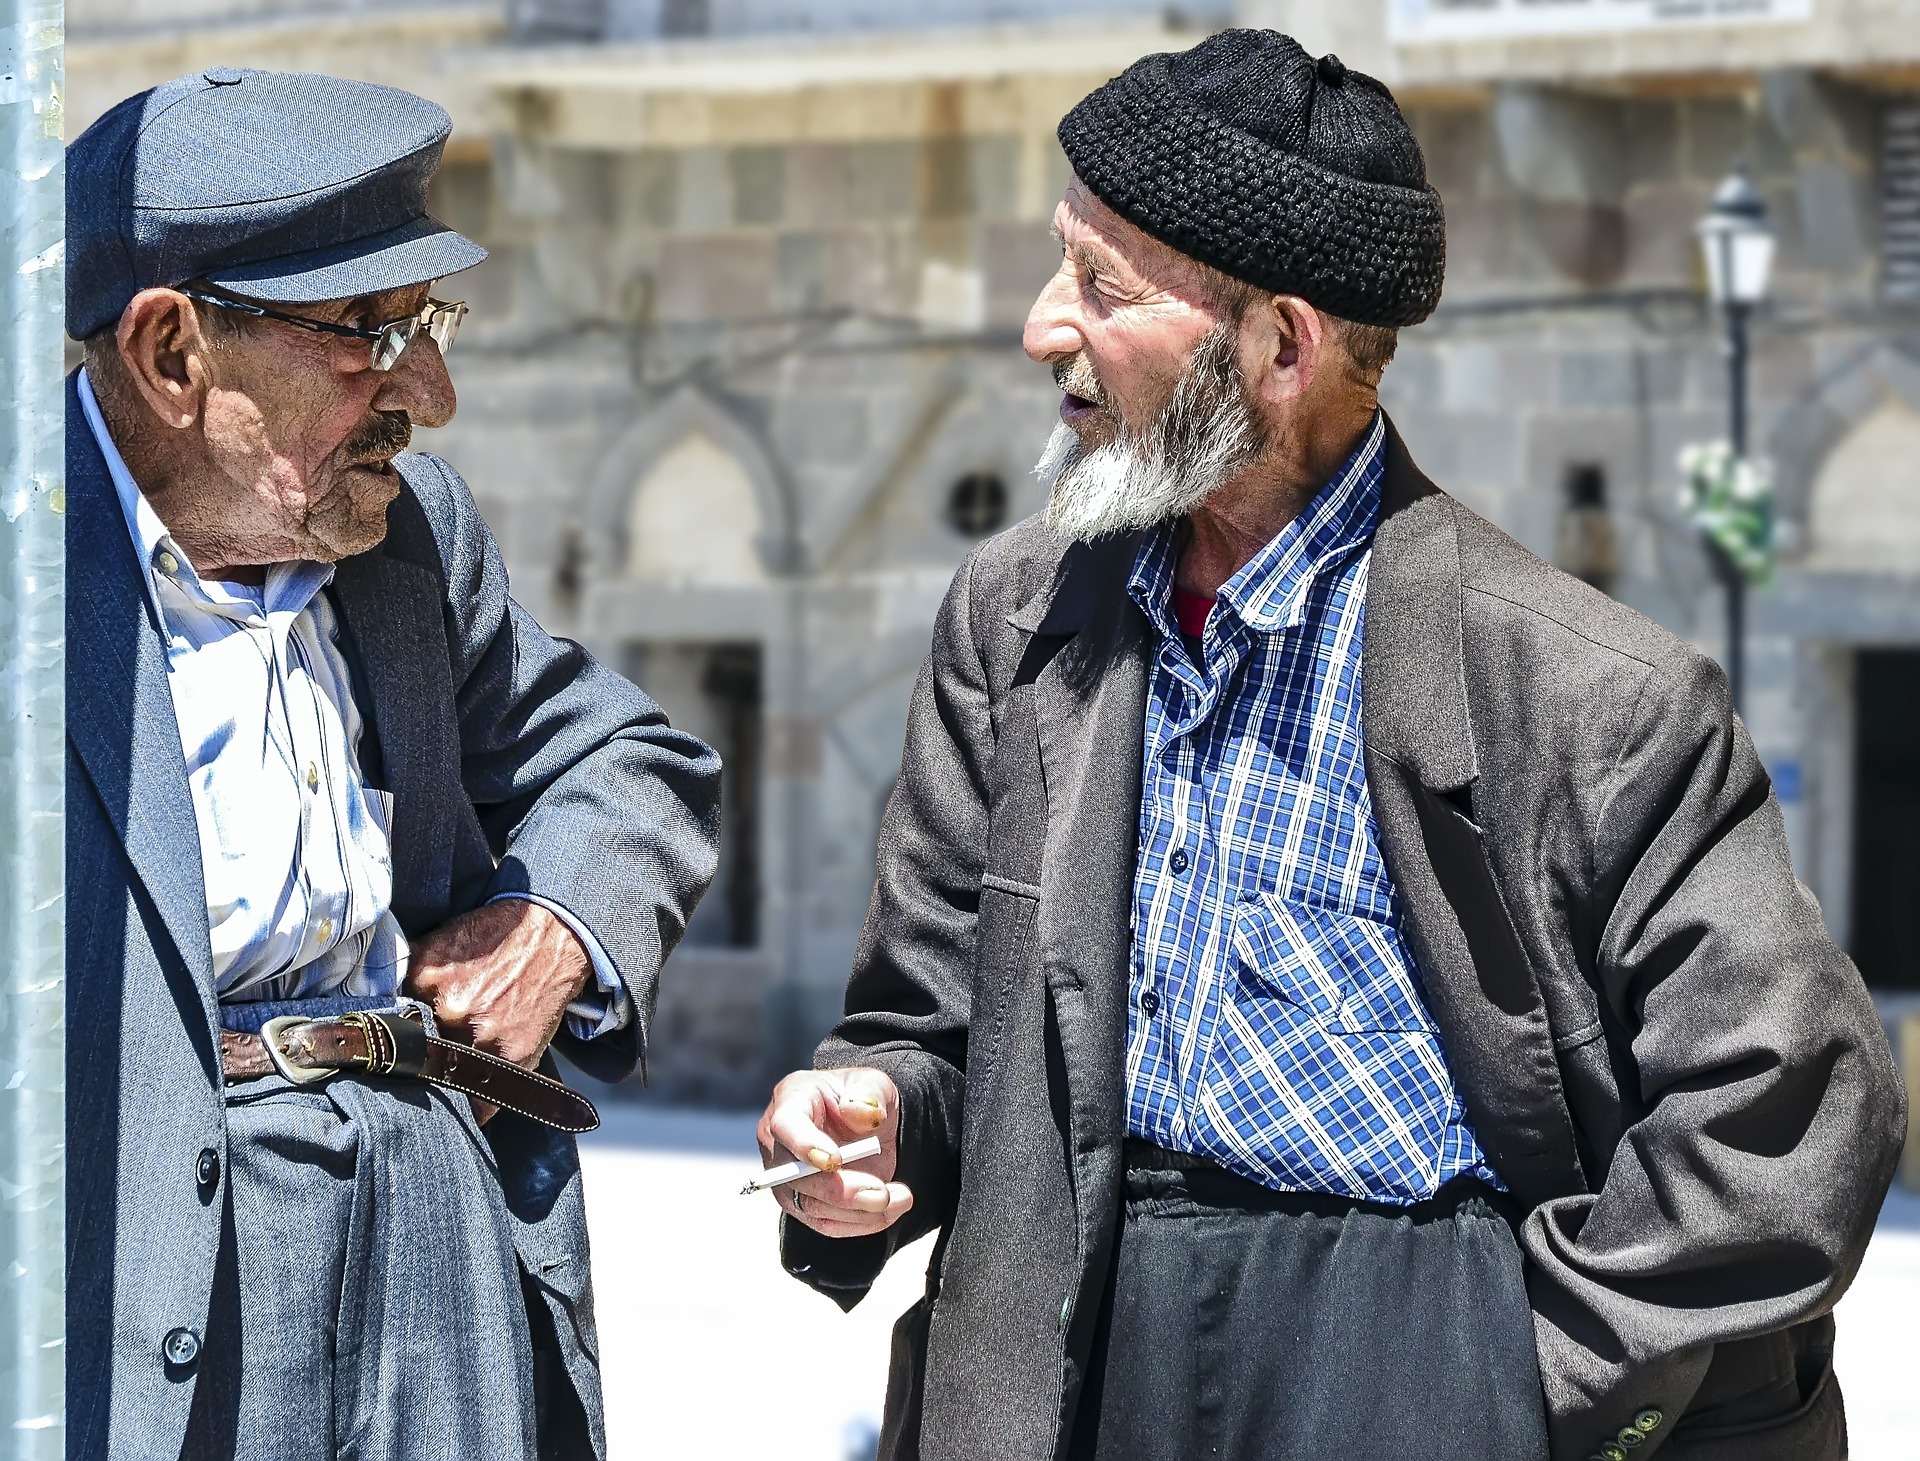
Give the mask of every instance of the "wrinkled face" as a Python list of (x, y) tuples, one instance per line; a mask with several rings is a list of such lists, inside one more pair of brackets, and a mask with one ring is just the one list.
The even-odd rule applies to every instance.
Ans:
[(1141, 432), (1167, 404), (1194, 351), (1209, 333), (1226, 322), (1193, 263), (1112, 212), (1076, 178), (1055, 213), (1054, 228), (1062, 247), (1062, 263), (1029, 312), (1022, 343), (1030, 357), (1051, 367), (1062, 390), (1061, 417), (1090, 451), (1114, 439), (1124, 426)]
[[(372, 549), (386, 533), (386, 510), (401, 488), (390, 460), (407, 447), (413, 425), (440, 426), (453, 415), (456, 400), (440, 351), (422, 330), (389, 372), (373, 371), (368, 341), (307, 331), (275, 320), (255, 319), (201, 305), (206, 314), (219, 313), (202, 418), (205, 441), (221, 490), (202, 499), (219, 519), (207, 525), (233, 563), (267, 563), (297, 559), (330, 562)], [(276, 309), (317, 320), (371, 328), (422, 309), (427, 299), (426, 284), (360, 298)]]
[(1191, 263), (1111, 213), (1076, 181), (1055, 215), (1064, 261), (1028, 316), (1025, 345), (1030, 356), (1051, 366), (1063, 393), (1060, 420), (1035, 471), (1050, 489), (1048, 520), (1057, 533), (1083, 541), (1160, 525), (1187, 515), (1259, 458), (1265, 439), (1246, 394), (1239, 366), (1239, 322)]

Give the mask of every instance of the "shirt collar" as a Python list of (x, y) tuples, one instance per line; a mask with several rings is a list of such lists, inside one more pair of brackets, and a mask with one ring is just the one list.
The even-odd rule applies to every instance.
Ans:
[[(1371, 539), (1378, 522), (1384, 474), (1385, 417), (1377, 411), (1370, 427), (1342, 467), (1304, 510), (1223, 585), (1217, 598), (1252, 629), (1272, 633), (1299, 622), (1304, 615), (1308, 590), (1322, 569)], [(1139, 544), (1128, 593), (1165, 637), (1177, 633), (1169, 601), (1181, 549), (1178, 525), (1167, 524), (1147, 534)]]
[(333, 579), (333, 565), (302, 561), (270, 565), (263, 591), (221, 581), (201, 579), (185, 551), (172, 536), (134, 480), (105, 423), (84, 365), (78, 374), (77, 391), (85, 419), (107, 466), (137, 556), (143, 567), (145, 588), (157, 615), (166, 622), (165, 599), (180, 597), (203, 611), (238, 620), (282, 613), (299, 614)]

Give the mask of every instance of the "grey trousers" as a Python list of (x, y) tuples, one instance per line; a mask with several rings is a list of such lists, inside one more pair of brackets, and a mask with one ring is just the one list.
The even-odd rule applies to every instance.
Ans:
[(299, 1089), (274, 1076), (230, 1087), (227, 1228), (183, 1461), (533, 1461), (537, 1454), (533, 1343), (507, 1216), (485, 1139), (450, 1094), (417, 1082), (344, 1077)]

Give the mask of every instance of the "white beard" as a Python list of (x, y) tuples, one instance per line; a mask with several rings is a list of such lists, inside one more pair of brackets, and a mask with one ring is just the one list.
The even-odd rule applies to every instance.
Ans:
[(1243, 394), (1233, 356), (1233, 330), (1223, 325), (1200, 342), (1167, 405), (1142, 433), (1123, 428), (1113, 440), (1089, 452), (1076, 432), (1064, 422), (1056, 426), (1034, 472), (1051, 490), (1046, 516), (1050, 527), (1061, 536), (1083, 542), (1150, 528), (1184, 517), (1258, 458), (1262, 442)]

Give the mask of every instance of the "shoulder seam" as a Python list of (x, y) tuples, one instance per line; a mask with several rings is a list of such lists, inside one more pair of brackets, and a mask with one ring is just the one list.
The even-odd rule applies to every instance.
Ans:
[(1550, 622), (1593, 645), (1619, 657), (1642, 665), (1651, 671), (1659, 668), (1656, 662), (1613, 643), (1598, 638), (1581, 627), (1547, 611), (1537, 604), (1526, 602), (1484, 587), (1462, 581), (1463, 592), (1470, 592), (1511, 606), (1521, 611)]

